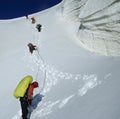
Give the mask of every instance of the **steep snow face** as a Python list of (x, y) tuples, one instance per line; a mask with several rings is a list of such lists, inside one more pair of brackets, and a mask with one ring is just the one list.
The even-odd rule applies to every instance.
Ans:
[(63, 17), (67, 19), (67, 20), (74, 21), (80, 21), (79, 18), (79, 14), (81, 10), (84, 6), (85, 4), (88, 0), (63, 0), (63, 4), (62, 9), (63, 13)]
[[(0, 119), (21, 119), (21, 108), (18, 100), (13, 97), (13, 92), (15, 88), (18, 83), (24, 76), (28, 75), (32, 75), (34, 80), (36, 80), (40, 83), (39, 88), (35, 89), (34, 95), (41, 91), (42, 88), (44, 90), (40, 93), (44, 95), (43, 100), (39, 103), (38, 107), (33, 111), (30, 119), (120, 119), (120, 79), (119, 81), (120, 74), (120, 57), (111, 57), (99, 56), (84, 49), (78, 46), (78, 42), (74, 40), (76, 38), (74, 33), (77, 29), (78, 24), (73, 23), (64, 21), (61, 17), (60, 10), (59, 11), (60, 6), (59, 5), (52, 8), (33, 15), (30, 15), (28, 19), (24, 17), (17, 19), (10, 20), (4, 21), (0, 21), (0, 38), (1, 42), (0, 47), (0, 67), (1, 85), (0, 89), (1, 99), (0, 108), (1, 106), (0, 115)], [(27, 44), (30, 42), (37, 46), (37, 51), (30, 55)], [(36, 25), (40, 23), (42, 26), (41, 32), (37, 32)], [(36, 17), (36, 23), (34, 24), (31, 23), (31, 17)]]
[(67, 19), (68, 20), (75, 21), (80, 23), (80, 25), (78, 28), (78, 33), (76, 33), (77, 36), (80, 41), (81, 46), (93, 52), (95, 52), (104, 55), (115, 56), (119, 56), (120, 54), (120, 31), (120, 0), (99, 0), (101, 1), (95, 0), (64, 0), (63, 3), (62, 11), (63, 13), (63, 17)]

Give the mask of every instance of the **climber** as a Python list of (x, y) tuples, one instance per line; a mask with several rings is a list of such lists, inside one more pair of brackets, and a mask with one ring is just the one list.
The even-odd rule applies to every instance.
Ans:
[(19, 98), (20, 100), (22, 112), (22, 119), (29, 119), (29, 115), (28, 108), (30, 106), (33, 99), (33, 91), (35, 87), (36, 89), (39, 85), (38, 86), (38, 82), (36, 82), (36, 81), (32, 83), (33, 79), (33, 77), (29, 75), (27, 76), (25, 76), (19, 83), (16, 88), (14, 92), (14, 96), (15, 98)]
[(25, 15), (26, 19), (30, 18), (28, 16), (28, 15)]
[(42, 25), (41, 24), (37, 24), (36, 27), (38, 30), (39, 33), (41, 30)]
[(32, 54), (34, 50), (37, 50), (37, 46), (32, 44), (33, 43), (29, 43), (28, 45), (30, 53)]
[(31, 20), (32, 20), (32, 24), (34, 24), (36, 21), (35, 17), (32, 17)]
[(33, 97), (33, 92), (34, 88), (37, 88), (38, 86), (38, 82), (34, 82), (32, 83), (28, 86), (28, 87), (24, 96), (19, 98), (21, 99), (20, 100), (22, 112), (22, 118), (25, 119), (29, 119), (30, 118), (28, 112), (29, 114), (28, 109), (28, 108), (31, 104)]

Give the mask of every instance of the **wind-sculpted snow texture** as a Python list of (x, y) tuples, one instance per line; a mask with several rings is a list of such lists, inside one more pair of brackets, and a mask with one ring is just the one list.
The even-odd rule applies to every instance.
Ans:
[(120, 55), (120, 0), (64, 0), (62, 9), (63, 13), (63, 17), (64, 17), (68, 20), (70, 20), (75, 21), (80, 23), (78, 30), (77, 36), (80, 41), (81, 45), (82, 46), (87, 49), (89, 50), (103, 55), (118, 56)]

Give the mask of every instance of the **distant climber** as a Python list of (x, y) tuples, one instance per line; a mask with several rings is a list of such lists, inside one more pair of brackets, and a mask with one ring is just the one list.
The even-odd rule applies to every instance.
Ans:
[(19, 83), (16, 88), (14, 92), (14, 95), (15, 97), (20, 99), (21, 106), (22, 112), (22, 119), (30, 119), (29, 110), (28, 109), (30, 105), (31, 107), (31, 103), (33, 98), (33, 92), (35, 87), (36, 89), (39, 85), (37, 81), (36, 83), (36, 81), (32, 83), (33, 78), (31, 77), (33, 76), (27, 76), (23, 78)]
[(36, 27), (39, 33), (40, 31), (41, 33), (41, 29), (42, 25), (41, 24), (37, 24)]
[(32, 17), (31, 20), (32, 20), (32, 24), (34, 24), (36, 21), (35, 17)]
[(25, 15), (26, 19), (28, 19), (28, 15)]
[(34, 50), (37, 50), (37, 46), (32, 44), (33, 43), (29, 43), (28, 45), (30, 53), (32, 54)]

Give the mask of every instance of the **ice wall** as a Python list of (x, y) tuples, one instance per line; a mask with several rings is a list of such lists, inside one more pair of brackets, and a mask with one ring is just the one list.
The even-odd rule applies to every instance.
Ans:
[(63, 17), (68, 20), (81, 23), (80, 24), (80, 26), (78, 26), (78, 33), (76, 33), (81, 45), (82, 46), (87, 49), (93, 52), (95, 52), (103, 55), (112, 56), (119, 56), (120, 54), (120, 0), (63, 0), (63, 5), (62, 9)]

